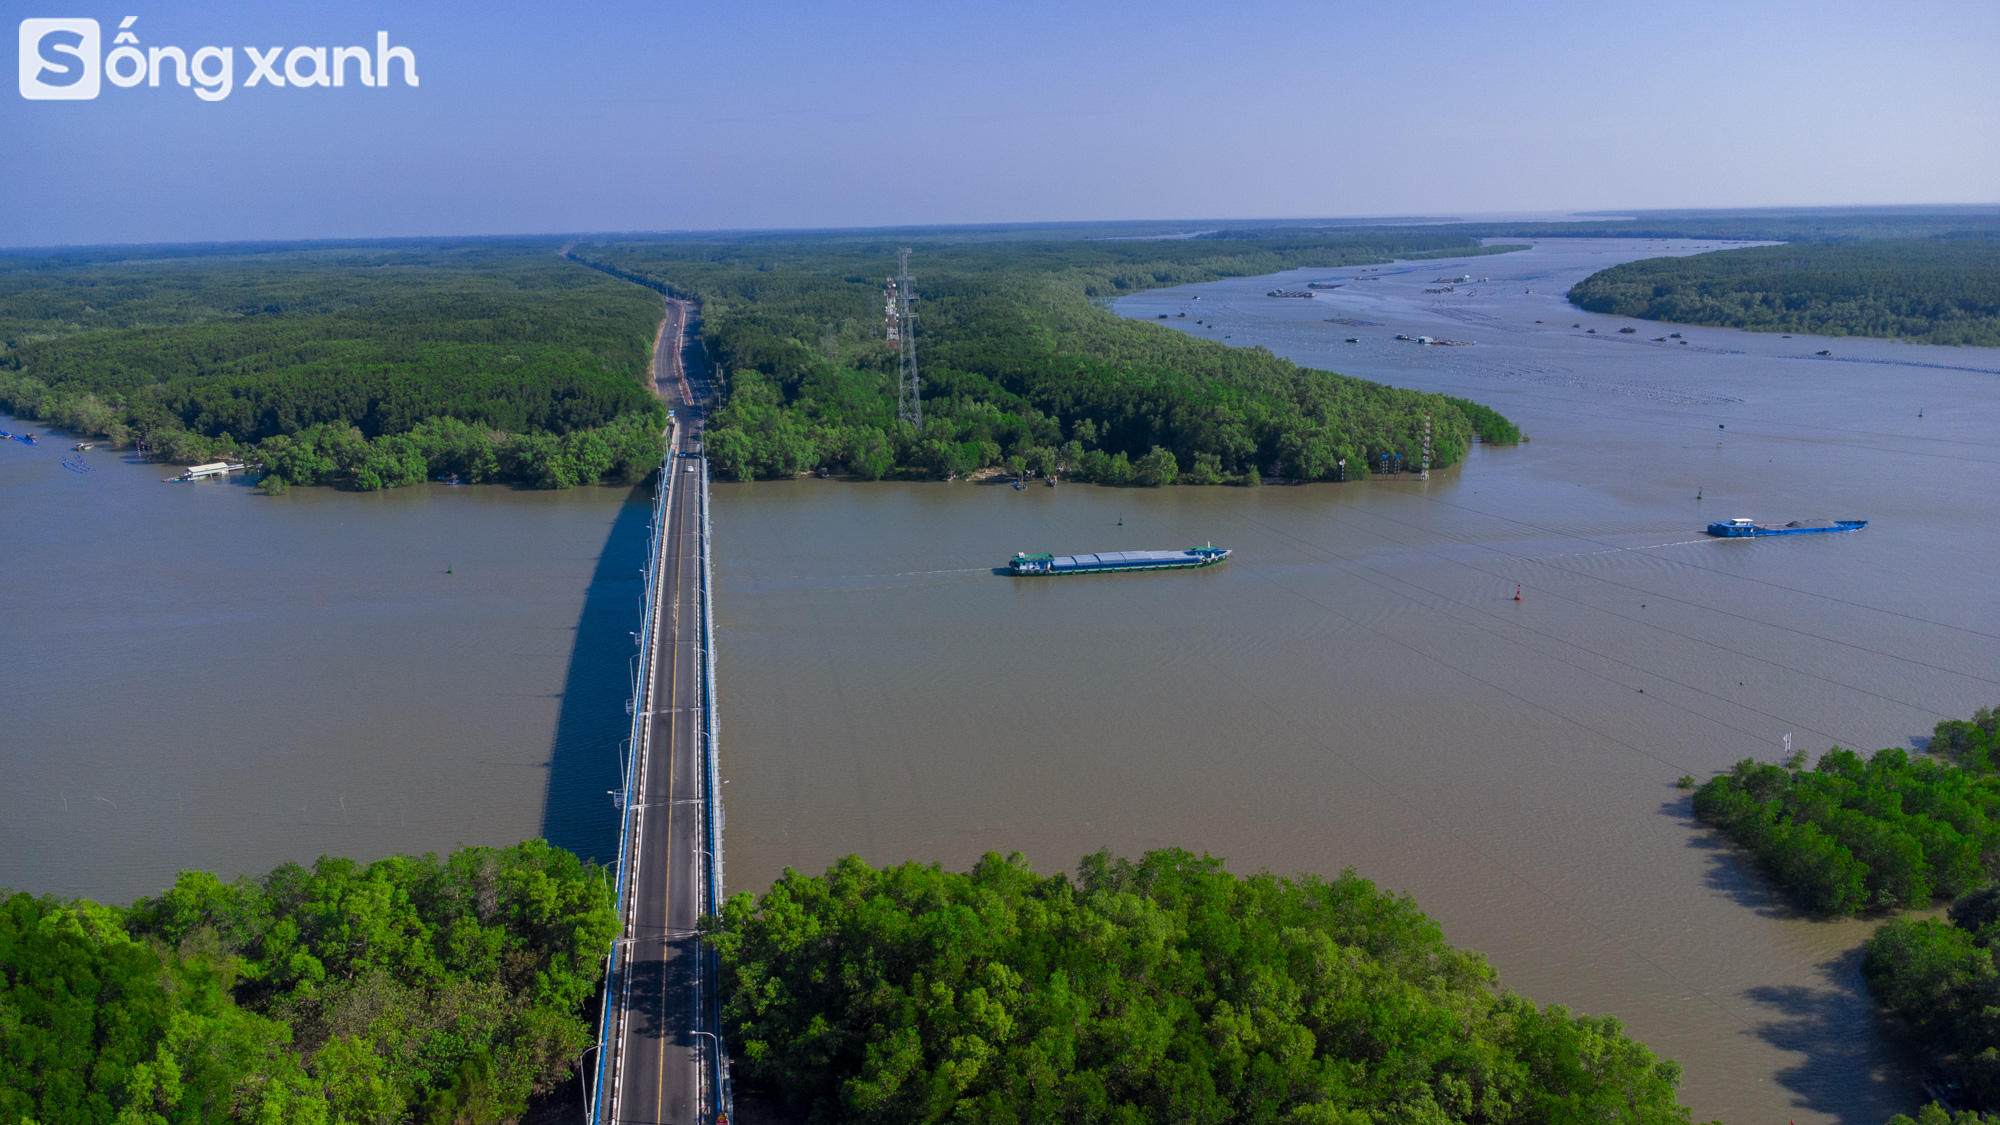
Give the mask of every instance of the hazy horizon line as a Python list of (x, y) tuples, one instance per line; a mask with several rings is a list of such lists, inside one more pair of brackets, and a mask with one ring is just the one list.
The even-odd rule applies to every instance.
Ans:
[(1320, 224), (1329, 228), (1408, 225), (1437, 226), (1511, 222), (1612, 222), (1706, 216), (1999, 211), (2000, 201), (1969, 203), (1812, 204), (1741, 207), (1702, 207), (1470, 212), (1451, 216), (1398, 214), (1333, 216), (1019, 220), (853, 226), (670, 228), (586, 231), (497, 232), (472, 234), (413, 234), (373, 236), (125, 241), (94, 243), (21, 244), (0, 246), (0, 255), (21, 256), (50, 252), (209, 248), (328, 248), (430, 242), (479, 242), (587, 240), (616, 238), (853, 235), (946, 232), (997, 232), (1094, 227), (1185, 227), (1196, 234), (1219, 225), (1290, 227)]

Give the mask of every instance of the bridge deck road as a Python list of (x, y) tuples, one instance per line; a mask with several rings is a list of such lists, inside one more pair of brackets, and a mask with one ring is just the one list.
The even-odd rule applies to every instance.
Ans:
[(632, 925), (623, 981), (613, 983), (625, 1008), (617, 1083), (608, 1109), (615, 1122), (687, 1125), (712, 1120), (715, 1109), (713, 1040), (694, 1033), (713, 1030), (702, 1017), (713, 1010), (712, 981), (697, 980), (698, 944), (693, 935), (705, 903), (700, 679), (703, 674), (699, 588), (701, 578), (698, 450), (705, 382), (685, 335), (692, 307), (671, 300), (653, 372), (660, 395), (675, 405), (682, 422), (680, 447), (668, 462), (661, 486), (671, 490), (659, 561), (654, 673), (646, 701), (650, 734), (642, 763), (633, 853)]

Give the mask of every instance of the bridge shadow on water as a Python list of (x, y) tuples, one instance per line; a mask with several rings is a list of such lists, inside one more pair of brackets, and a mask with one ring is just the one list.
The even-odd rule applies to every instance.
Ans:
[(549, 759), (541, 834), (552, 843), (607, 866), (617, 862), (618, 816), (609, 793), (620, 786), (621, 745), (629, 734), (631, 718), (624, 709), (631, 692), (631, 659), (637, 653), (633, 635), (641, 625), (641, 604), (653, 489), (651, 483), (631, 488), (613, 523), (600, 554), (577, 622)]

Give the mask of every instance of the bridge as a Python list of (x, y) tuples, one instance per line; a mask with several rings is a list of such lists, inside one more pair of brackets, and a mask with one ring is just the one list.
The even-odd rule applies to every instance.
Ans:
[(653, 353), (655, 390), (675, 408), (653, 513), (638, 652), (634, 659), (633, 722), (618, 801), (622, 827), (616, 886), (621, 927), (609, 956), (599, 1040), (587, 1077), (586, 1106), (591, 1125), (646, 1123), (704, 1124), (727, 1119), (731, 1103), (726, 1054), (722, 1048), (715, 959), (698, 943), (698, 918), (717, 911), (722, 892), (721, 806), (717, 762), (713, 625), (707, 466), (701, 451), (703, 409), (710, 393), (705, 369), (689, 346), (693, 306), (670, 297)]

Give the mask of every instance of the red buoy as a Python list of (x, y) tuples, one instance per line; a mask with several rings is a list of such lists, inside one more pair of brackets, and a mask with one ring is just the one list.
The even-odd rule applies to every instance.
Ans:
[(1523, 600), (1522, 597), (1521, 588), (1519, 584), (1517, 584), (1517, 590), (1512, 600), (1519, 601)]

